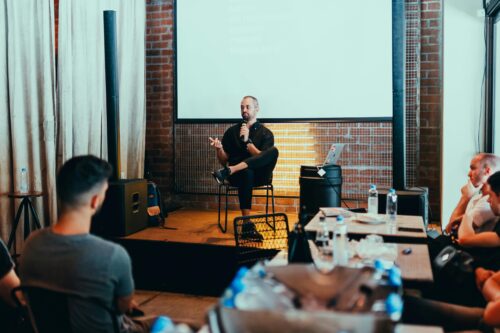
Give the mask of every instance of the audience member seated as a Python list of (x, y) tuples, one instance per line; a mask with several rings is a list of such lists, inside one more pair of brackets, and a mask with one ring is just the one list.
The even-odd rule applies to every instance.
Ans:
[[(474, 233), (474, 231), (470, 225), (463, 228), (461, 227), (459, 231), (459, 236), (458, 243), (465, 247), (500, 247), (500, 224), (496, 223), (491, 231), (486, 231), (479, 233)], [(500, 172), (496, 172), (492, 176), (488, 178), (487, 182), (483, 187), (483, 196), (487, 198), (487, 201), (491, 208), (492, 213), (497, 217), (500, 216), (500, 208), (499, 204), (500, 200)]]
[[(444, 274), (440, 271), (434, 271), (435, 287), (427, 296), (434, 299), (449, 301), (460, 304), (469, 305), (484, 305), (484, 300), (479, 293), (474, 287), (474, 277), (471, 273), (462, 272), (451, 274)], [(475, 267), (482, 267), (494, 271), (500, 270), (500, 224), (496, 223), (492, 231), (484, 231), (480, 233), (473, 233), (466, 235), (459, 239), (457, 247), (473, 255)], [(483, 195), (486, 199), (494, 218), (500, 216), (500, 171), (490, 176), (482, 187)], [(459, 279), (456, 274), (461, 274)]]
[(500, 169), (500, 157), (492, 154), (481, 153), (475, 156), (471, 161), (470, 166), (470, 170), (468, 174), (469, 180), (461, 189), (461, 197), (456, 207), (451, 215), (450, 220), (445, 229), (445, 233), (429, 244), (429, 250), (432, 260), (446, 245), (452, 245), (464, 247), (471, 254), (478, 259), (486, 258), (487, 260), (484, 264), (491, 269), (497, 269), (497, 266), (488, 266), (488, 260), (491, 261), (492, 252), (490, 247), (496, 247), (495, 242), (491, 242), (491, 237), (499, 219), (492, 210), (488, 201), (488, 190), (487, 181), (489, 177)]
[(20, 283), (19, 279), (14, 270), (14, 264), (9, 253), (2, 240), (0, 240), (0, 320), (2, 331), (13, 332), (15, 328), (17, 316), (17, 312), (14, 310), (16, 305), (11, 297), (11, 290), (19, 285)]
[(476, 329), (487, 332), (491, 331), (495, 328), (500, 329), (500, 272), (495, 272), (481, 268), (477, 268), (475, 274), (475, 278), (478, 290), (480, 291), (487, 303), (486, 307), (482, 308), (476, 307), (468, 307), (409, 296), (405, 296), (404, 301), (404, 310), (402, 319), (403, 323), (424, 325), (441, 326), (447, 331), (462, 331)]
[(471, 161), (470, 166), (470, 170), (468, 174), (469, 180), (461, 189), (461, 197), (456, 207), (452, 213), (448, 224), (445, 230), (449, 233), (458, 227), (458, 237), (459, 241), (463, 237), (480, 233), (484, 231), (489, 231), (493, 230), (497, 219), (490, 207), (487, 201), (488, 195), (481, 190), (491, 175), (500, 170), (500, 157), (492, 154), (481, 153), (475, 156)]
[[(25, 245), (20, 267), (20, 276), (23, 285), (30, 285), (68, 293), (75, 293), (100, 300), (110, 308), (116, 309), (117, 313), (124, 314), (129, 313), (136, 307), (133, 300), (134, 284), (131, 269), (131, 260), (124, 248), (116, 244), (90, 234), (91, 217), (98, 211), (104, 200), (112, 167), (106, 162), (94, 156), (81, 156), (73, 158), (66, 162), (57, 175), (57, 194), (60, 206), (60, 213), (57, 223), (51, 227), (39, 230), (31, 235)], [(109, 314), (81, 302), (72, 308), (72, 323), (75, 332), (99, 332), (110, 325)], [(149, 332), (153, 319), (136, 320), (124, 315), (118, 317), (122, 332)]]
[(252, 189), (256, 186), (268, 184), (272, 178), (272, 173), (276, 164), (279, 154), (278, 150), (274, 145), (274, 137), (272, 132), (267, 128), (257, 121), (257, 114), (259, 110), (259, 104), (257, 98), (250, 96), (244, 96), (240, 104), (241, 110), (242, 122), (234, 125), (226, 130), (221, 143), (218, 138), (209, 138), (210, 144), (216, 149), (217, 159), (225, 167), (212, 173), (212, 174), (219, 184), (227, 179), (231, 185), (238, 187), (238, 195), (240, 207), (243, 216), (250, 215), (252, 200)]

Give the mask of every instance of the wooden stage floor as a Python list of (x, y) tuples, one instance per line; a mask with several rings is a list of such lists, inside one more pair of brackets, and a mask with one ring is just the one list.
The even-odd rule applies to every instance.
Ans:
[[(228, 211), (228, 230), (224, 234), (219, 228), (217, 222), (218, 212), (216, 211), (185, 209), (181, 209), (170, 213), (165, 221), (164, 227), (150, 227), (123, 238), (129, 240), (160, 241), (167, 242), (186, 243), (203, 244), (225, 246), (235, 246), (233, 232), (233, 222), (234, 218), (240, 215), (240, 211)], [(297, 214), (287, 214), (289, 222), (289, 227), (292, 228), (297, 220)], [(221, 215), (223, 224), (224, 211)], [(261, 212), (255, 212), (256, 215)]]

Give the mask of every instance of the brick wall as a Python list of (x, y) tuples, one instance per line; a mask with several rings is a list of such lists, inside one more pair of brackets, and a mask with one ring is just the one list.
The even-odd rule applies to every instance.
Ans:
[[(277, 200), (277, 211), (298, 212), (299, 181), (301, 165), (317, 165), (323, 162), (332, 142), (345, 144), (339, 163), (342, 167), (342, 198), (352, 201), (347, 205), (357, 208), (359, 199), (364, 205), (369, 185), (373, 183), (381, 186), (390, 187), (392, 176), (391, 122), (344, 123), (281, 123), (265, 124), (274, 132), (275, 144), (281, 153), (273, 175), (273, 183)], [(200, 208), (215, 208), (217, 203), (217, 184), (210, 175), (210, 172), (220, 167), (213, 150), (208, 143), (208, 136), (221, 137), (229, 124), (180, 124), (176, 126), (175, 142), (176, 140), (175, 158), (176, 191), (183, 193), (191, 193), (191, 195), (182, 195), (182, 204), (189, 207)], [(252, 207), (259, 211), (262, 200), (256, 199)], [(233, 198), (231, 208), (238, 209), (237, 200)], [(239, 104), (233, 109), (238, 113)]]
[(165, 198), (169, 200), (173, 192), (174, 164), (173, 146), (174, 90), (174, 63), (173, 40), (173, 0), (146, 0), (146, 123), (146, 171), (150, 171), (154, 180), (158, 183)]
[(429, 187), (430, 195), (430, 204), (434, 220), (438, 220), (441, 214), (440, 209), (440, 189), (441, 141), (442, 111), (442, 9), (442, 0), (421, 0), (421, 56), (420, 111), (420, 165), (418, 175), (419, 185)]

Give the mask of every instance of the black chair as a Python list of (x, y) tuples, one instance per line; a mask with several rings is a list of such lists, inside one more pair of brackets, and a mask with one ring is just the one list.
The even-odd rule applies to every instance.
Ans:
[[(245, 216), (238, 217), (234, 219), (234, 232), (237, 254), (237, 261), (239, 265), (251, 266), (258, 261), (268, 259), (272, 259), (280, 250), (284, 250), (288, 248), (288, 242), (289, 228), (287, 215), (283, 213), (277, 213), (273, 214), (265, 214)], [(268, 221), (272, 219), (275, 225), (271, 226)]]
[(109, 314), (112, 323), (108, 329), (109, 332), (120, 333), (116, 312), (109, 308), (99, 300), (74, 294), (70, 294), (33, 286), (20, 286), (12, 290), (11, 295), (19, 307), (23, 307), (18, 297), (18, 292), (21, 292), (26, 302), (29, 318), (35, 333), (73, 332), (71, 321), (70, 305), (71, 299), (77, 299), (92, 303), (96, 307)]
[[(219, 184), (218, 193), (218, 225), (220, 229), (225, 234), (227, 230), (228, 216), (228, 196), (232, 193), (238, 193), (238, 187), (230, 185), (227, 181), (222, 182), (224, 183)], [(266, 209), (265, 213), (268, 214), (269, 212), (269, 194), (271, 194), (272, 208), (272, 213), (275, 214), (274, 188), (272, 184), (272, 180), (267, 184), (258, 185), (253, 187), (253, 190), (266, 190)], [(225, 201), (225, 217), (224, 228), (222, 227), (221, 220), (221, 196), (224, 189)]]

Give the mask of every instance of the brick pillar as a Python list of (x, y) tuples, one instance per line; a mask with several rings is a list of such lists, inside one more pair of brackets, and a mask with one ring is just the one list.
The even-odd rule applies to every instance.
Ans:
[(173, 162), (174, 158), (173, 149), (174, 81), (173, 21), (173, 0), (146, 0), (146, 128), (146, 171), (151, 172), (154, 181), (158, 183), (165, 198), (168, 199), (173, 190)]
[(421, 0), (421, 69), (420, 102), (420, 167), (418, 173), (418, 185), (429, 187), (430, 195), (430, 204), (434, 221), (440, 219), (440, 187), (441, 149), (442, 99), (442, 0)]

